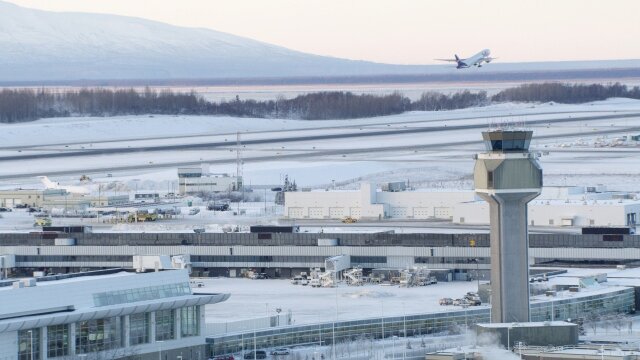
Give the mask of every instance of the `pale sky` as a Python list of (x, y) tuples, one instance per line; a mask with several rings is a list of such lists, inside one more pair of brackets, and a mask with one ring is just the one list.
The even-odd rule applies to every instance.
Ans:
[(435, 58), (452, 58), (454, 53), (467, 57), (485, 48), (490, 48), (494, 56), (505, 62), (566, 60), (640, 59), (640, 0), (391, 0), (40, 0), (8, 0), (19, 5), (46, 10), (63, 11), (94, 12), (133, 16), (159, 21), (181, 26), (208, 28), (254, 39), (309, 53), (345, 58), (400, 64), (433, 64)]

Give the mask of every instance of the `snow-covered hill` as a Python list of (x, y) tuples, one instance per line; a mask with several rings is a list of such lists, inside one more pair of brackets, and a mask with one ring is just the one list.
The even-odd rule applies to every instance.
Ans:
[[(245, 38), (207, 29), (179, 27), (137, 18), (100, 14), (48, 12), (20, 7), (0, 0), (0, 82), (39, 81), (61, 81), (113, 79), (214, 79), (237, 78), (347, 76), (394, 74), (455, 74), (455, 79), (460, 80), (467, 75), (500, 72), (581, 69), (625, 68), (640, 68), (640, 60), (528, 63), (496, 63), (481, 69), (467, 69), (459, 71), (449, 64), (421, 66), (393, 65), (333, 58), (307, 54)], [(495, 49), (496, 56), (500, 56), (500, 49)]]
[(96, 79), (205, 78), (334, 75), (351, 75), (410, 71), (412, 67), (376, 64), (311, 55), (212, 30), (179, 27), (137, 18), (110, 15), (79, 13), (59, 13), (29, 9), (0, 1), (0, 81)]

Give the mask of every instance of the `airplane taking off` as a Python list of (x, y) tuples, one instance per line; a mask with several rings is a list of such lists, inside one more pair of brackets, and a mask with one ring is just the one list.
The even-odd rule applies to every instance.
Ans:
[(496, 58), (490, 57), (490, 49), (485, 49), (480, 52), (468, 58), (464, 59), (459, 58), (458, 55), (455, 55), (455, 59), (434, 59), (440, 61), (456, 62), (457, 64), (456, 69), (468, 68), (472, 66), (482, 67), (482, 63), (489, 63)]
[(86, 188), (78, 186), (67, 186), (61, 185), (57, 182), (53, 182), (46, 176), (37, 176), (45, 186), (46, 189), (55, 189), (64, 190), (68, 192), (68, 193), (85, 195), (91, 192)]

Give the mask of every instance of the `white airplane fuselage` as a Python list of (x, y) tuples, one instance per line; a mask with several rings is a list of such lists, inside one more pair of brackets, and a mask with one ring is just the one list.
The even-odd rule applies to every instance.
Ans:
[(493, 59), (489, 56), (491, 54), (489, 49), (485, 49), (468, 58), (460, 59), (456, 54), (457, 69), (468, 68), (474, 66), (481, 67), (483, 63), (489, 63)]
[(461, 58), (456, 54), (454, 59), (434, 59), (439, 61), (454, 62), (456, 63), (456, 68), (459, 69), (468, 68), (474, 66), (478, 67), (482, 67), (483, 63), (488, 63), (495, 59), (491, 57), (491, 53), (489, 49), (485, 49), (470, 57), (466, 58)]
[(48, 177), (44, 176), (39, 176), (39, 178), (47, 190), (48, 189), (58, 189), (67, 191), (69, 193), (82, 195), (86, 195), (90, 193), (89, 189), (79, 186), (68, 186), (60, 185), (59, 183), (51, 181)]

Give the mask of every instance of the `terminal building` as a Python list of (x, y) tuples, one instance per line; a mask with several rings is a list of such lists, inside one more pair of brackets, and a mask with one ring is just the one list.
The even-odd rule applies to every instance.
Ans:
[[(310, 268), (324, 268), (326, 258), (349, 254), (351, 267), (361, 267), (367, 273), (380, 268), (406, 269), (416, 267), (438, 270), (448, 270), (453, 280), (487, 279), (490, 260), (489, 234), (366, 233), (124, 233), (61, 233), (57, 235), (48, 233), (0, 233), (0, 256), (7, 256), (7, 271), (30, 275), (32, 271), (46, 271), (50, 273), (67, 272), (118, 267), (133, 269), (133, 255), (189, 255), (194, 276), (239, 276), (249, 270), (265, 273), (271, 277), (290, 278), (302, 271), (308, 272)], [(530, 265), (558, 266), (570, 264), (601, 265), (637, 265), (640, 258), (640, 235), (626, 235), (530, 234), (529, 261)]]
[(226, 300), (230, 295), (197, 292), (191, 289), (187, 270), (174, 270), (145, 273), (126, 272), (120, 269), (4, 281), (0, 282), (0, 359), (36, 360), (57, 359), (114, 359), (121, 358), (152, 359), (206, 359), (205, 315), (204, 306)]

